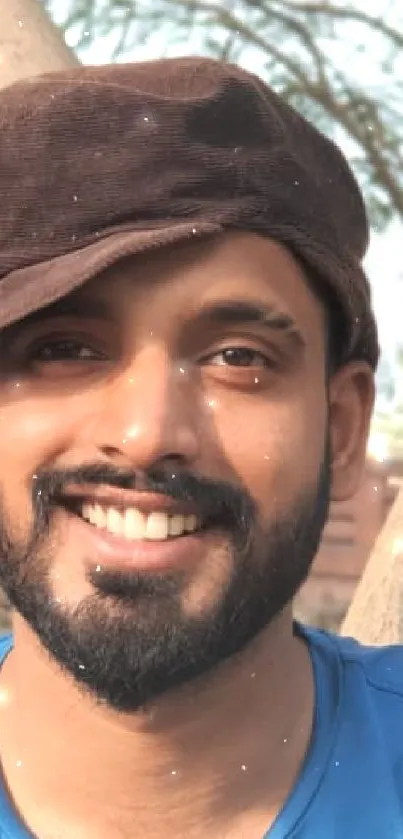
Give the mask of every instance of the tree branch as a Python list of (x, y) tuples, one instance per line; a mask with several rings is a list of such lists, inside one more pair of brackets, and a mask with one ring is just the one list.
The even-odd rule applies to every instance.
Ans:
[[(298, 36), (310, 54), (314, 59), (318, 77), (323, 84), (327, 83), (325, 68), (326, 61), (323, 52), (320, 50), (306, 26), (299, 20), (290, 16), (279, 10), (275, 9), (271, 6), (267, 13), (270, 18), (275, 19), (284, 25), (284, 27)], [(244, 0), (247, 6), (256, 10), (262, 10), (262, 0)]]
[(304, 84), (307, 80), (303, 65), (284, 53), (279, 49), (237, 17), (232, 13), (225, 9), (218, 3), (201, 0), (179, 0), (179, 4), (191, 9), (196, 12), (207, 13), (214, 15), (218, 24), (241, 36), (252, 45), (257, 47), (265, 53), (271, 56), (284, 66)]
[(400, 140), (398, 116), (401, 100), (396, 86), (394, 106), (391, 90), (386, 103), (378, 102), (365, 95), (359, 85), (352, 85), (330, 56), (321, 47), (315, 35), (318, 22), (322, 19), (358, 22), (387, 38), (390, 46), (403, 48), (403, 33), (390, 26), (382, 19), (344, 5), (335, 4), (335, 0), (303, 2), (299, 0), (239, 0), (230, 4), (221, 0), (158, 0), (142, 0), (141, 4), (128, 0), (107, 0), (102, 11), (94, 14), (100, 0), (74, 0), (75, 24), (86, 20), (85, 29), (96, 31), (101, 19), (108, 28), (122, 31), (116, 52), (127, 47), (126, 39), (134, 21), (142, 21), (141, 40), (147, 40), (154, 28), (173, 18), (177, 20), (179, 36), (196, 27), (207, 36), (217, 34), (217, 39), (205, 42), (209, 53), (227, 60), (244, 48), (251, 47), (259, 51), (264, 60), (267, 75), (273, 74), (288, 101), (298, 100), (298, 106), (311, 102), (332, 122), (340, 125), (357, 144), (362, 152), (363, 171), (369, 175), (368, 198), (381, 213), (386, 203), (376, 190), (379, 186), (388, 198), (391, 212), (396, 211), (403, 217), (403, 190), (400, 179), (399, 144)]
[(347, 7), (336, 6), (328, 2), (325, 4), (318, 2), (295, 2), (295, 0), (282, 0), (282, 5), (296, 13), (326, 16), (335, 19), (345, 20), (359, 22), (380, 33), (396, 44), (399, 48), (403, 48), (403, 34), (394, 28), (387, 25), (382, 18), (373, 16), (365, 12)]
[[(395, 174), (391, 169), (385, 156), (376, 142), (375, 132), (368, 131), (367, 127), (368, 123), (359, 116), (354, 120), (354, 108), (355, 100), (354, 91), (348, 90), (348, 104), (339, 103), (334, 97), (328, 99), (325, 105), (330, 115), (339, 122), (358, 143), (364, 148), (369, 161), (377, 175), (377, 179), (388, 194), (393, 203), (395, 210), (403, 217), (403, 190), (400, 186)], [(376, 109), (375, 104), (367, 100), (370, 105)], [(378, 120), (378, 135), (381, 128)]]
[[(387, 161), (369, 134), (360, 127), (360, 118), (356, 119), (350, 102), (354, 100), (353, 91), (349, 91), (350, 101), (346, 104), (340, 101), (335, 92), (331, 89), (325, 76), (321, 74), (320, 79), (313, 81), (306, 73), (303, 65), (281, 50), (221, 5), (210, 0), (179, 0), (180, 4), (196, 12), (207, 13), (214, 16), (218, 24), (239, 35), (246, 41), (272, 57), (284, 67), (298, 80), (302, 93), (308, 96), (319, 105), (346, 130), (349, 135), (365, 150), (368, 160), (376, 173), (378, 181), (390, 197), (395, 210), (403, 216), (403, 192), (388, 165)], [(318, 4), (290, 4), (301, 10), (303, 5), (313, 7)], [(254, 0), (248, 0), (248, 5), (260, 8)], [(346, 84), (343, 79), (343, 85), (346, 90)]]

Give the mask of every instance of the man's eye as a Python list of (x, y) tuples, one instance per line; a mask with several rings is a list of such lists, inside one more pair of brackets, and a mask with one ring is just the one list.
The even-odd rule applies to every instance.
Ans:
[(263, 353), (253, 349), (245, 347), (231, 347), (222, 350), (209, 357), (208, 363), (215, 365), (245, 368), (267, 367), (271, 367), (270, 360)]
[(79, 341), (70, 339), (62, 339), (56, 340), (48, 341), (33, 349), (31, 356), (32, 361), (37, 362), (83, 361), (101, 360), (104, 357), (102, 353)]

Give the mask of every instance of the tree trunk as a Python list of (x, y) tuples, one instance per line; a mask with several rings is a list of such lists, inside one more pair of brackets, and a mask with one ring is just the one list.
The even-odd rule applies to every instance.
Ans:
[(39, 0), (1, 0), (0, 23), (0, 87), (4, 87), (19, 79), (31, 76), (77, 64), (78, 60), (70, 49), (66, 45), (61, 33), (56, 26), (52, 23)]
[(349, 610), (341, 630), (341, 635), (356, 637), (361, 643), (373, 645), (403, 644), (403, 487), (399, 493), (386, 522), (378, 538), (359, 583)]

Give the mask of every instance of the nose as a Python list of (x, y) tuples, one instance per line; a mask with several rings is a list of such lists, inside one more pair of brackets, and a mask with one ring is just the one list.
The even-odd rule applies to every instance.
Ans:
[(113, 460), (121, 467), (142, 471), (167, 463), (173, 466), (190, 464), (196, 460), (199, 454), (200, 437), (199, 432), (200, 413), (197, 409), (197, 392), (185, 368), (174, 362), (158, 347), (141, 352), (130, 366), (113, 377), (102, 393), (100, 405), (90, 431), (92, 448), (94, 443), (103, 456)]

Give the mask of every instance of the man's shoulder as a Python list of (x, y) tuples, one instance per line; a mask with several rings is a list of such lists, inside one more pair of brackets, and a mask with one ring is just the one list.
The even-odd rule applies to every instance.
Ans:
[(0, 664), (2, 663), (5, 657), (11, 648), (12, 646), (12, 637), (11, 633), (0, 633)]
[(403, 697), (403, 645), (375, 646), (364, 645), (353, 638), (340, 636), (324, 631), (304, 628), (304, 632), (310, 645), (311, 649), (321, 650), (322, 654), (337, 659), (347, 678), (363, 680), (373, 690), (392, 694)]
[(374, 647), (361, 644), (353, 638), (341, 637), (325, 632), (308, 630), (307, 634), (316, 673), (316, 684), (321, 712), (325, 719), (328, 732), (334, 727), (338, 763), (350, 761), (359, 772), (375, 750), (384, 756), (378, 762), (378, 776), (382, 770), (399, 789), (399, 799), (403, 808), (403, 645)]
[[(314, 669), (316, 693), (316, 708), (311, 757), (307, 764), (309, 771), (320, 775), (320, 785), (309, 812), (306, 833), (300, 836), (326, 836), (329, 824), (338, 824), (337, 834), (358, 837), (402, 837), (403, 789), (403, 646), (372, 647), (363, 645), (353, 639), (303, 627), (302, 632), (309, 646)], [(305, 774), (305, 786), (309, 782), (310, 774)]]

